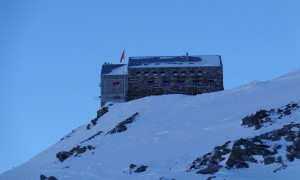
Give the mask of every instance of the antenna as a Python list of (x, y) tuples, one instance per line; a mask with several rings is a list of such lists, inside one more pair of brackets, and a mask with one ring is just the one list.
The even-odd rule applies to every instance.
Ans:
[(97, 96), (99, 97), (93, 97), (93, 100), (101, 100), (101, 96)]
[(188, 61), (188, 52), (186, 52), (186, 61)]

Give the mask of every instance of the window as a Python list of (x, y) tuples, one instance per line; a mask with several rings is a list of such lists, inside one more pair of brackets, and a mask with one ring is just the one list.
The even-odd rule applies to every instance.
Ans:
[(112, 85), (115, 86), (119, 85), (121, 83), (119, 82), (112, 82)]
[(190, 73), (192, 76), (195, 72), (194, 71), (190, 71)]
[(144, 72), (144, 75), (147, 76), (148, 76), (148, 72)]
[(181, 71), (182, 76), (183, 75), (186, 75), (186, 71)]
[(153, 81), (148, 81), (147, 84), (148, 87), (153, 87)]
[(208, 87), (214, 87), (215, 85), (215, 84), (214, 80), (208, 80)]
[(184, 87), (185, 84), (184, 81), (178, 81), (177, 84), (178, 86), (183, 87)]
[(168, 81), (163, 81), (162, 86), (164, 87), (168, 87), (170, 84), (170, 82)]
[(162, 75), (165, 75), (165, 72), (163, 71), (159, 73)]
[(202, 75), (202, 71), (198, 71), (198, 75)]
[(142, 74), (140, 72), (136, 72), (136, 75), (139, 76)]
[(120, 99), (122, 97), (118, 96), (113, 96), (113, 99)]
[(192, 82), (192, 86), (195, 87), (199, 87), (200, 86), (200, 82), (196, 80)]
[(178, 75), (178, 72), (176, 71), (175, 70), (173, 74), (175, 75)]
[(157, 72), (155, 71), (154, 70), (153, 75), (157, 75)]

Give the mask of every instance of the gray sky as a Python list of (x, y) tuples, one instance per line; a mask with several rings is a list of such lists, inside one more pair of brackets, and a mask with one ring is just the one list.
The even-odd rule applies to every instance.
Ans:
[(80, 1), (76, 0), (53, 1), (41, 0), (0, 0), (0, 140), (1, 144), (0, 153), (0, 172), (23, 163), (41, 151), (55, 143), (63, 136), (78, 126), (88, 122), (96, 116), (96, 111), (99, 107), (99, 102), (92, 99), (99, 95), (100, 71), (103, 62), (119, 63), (120, 56), (124, 48), (126, 49), (126, 63), (129, 56), (184, 55), (187, 51), (191, 55), (221, 55), (224, 67), (224, 85), (226, 90), (256, 80), (269, 80), (300, 67), (299, 57), (300, 53), (300, 1), (296, 0), (191, 0), (187, 1), (171, 0), (131, 0), (123, 1), (111, 0), (107, 1), (99, 0)]

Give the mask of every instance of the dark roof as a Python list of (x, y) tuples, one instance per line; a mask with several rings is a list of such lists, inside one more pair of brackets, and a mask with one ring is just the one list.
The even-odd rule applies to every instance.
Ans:
[(101, 75), (106, 74), (108, 74), (112, 72), (112, 70), (123, 66), (127, 64), (103, 64), (102, 66)]
[(200, 56), (151, 56), (133, 57), (129, 57), (129, 60), (128, 67), (133, 67), (146, 66), (155, 63), (155, 65), (159, 65), (163, 66), (163, 64), (174, 64), (178, 63), (183, 64), (193, 64), (199, 66), (222, 66), (221, 57), (222, 56), (216, 55), (204, 55)]

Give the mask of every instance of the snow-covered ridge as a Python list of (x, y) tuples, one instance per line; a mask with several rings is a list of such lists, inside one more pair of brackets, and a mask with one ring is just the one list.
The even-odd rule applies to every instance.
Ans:
[[(244, 169), (230, 169), (222, 168), (213, 175), (206, 175), (196, 174), (196, 171), (186, 172), (188, 168), (194, 160), (212, 151), (216, 146), (220, 146), (229, 141), (233, 142), (241, 138), (245, 139), (253, 137), (282, 128), (286, 125), (300, 123), (300, 110), (295, 110), (289, 115), (284, 117), (280, 120), (256, 130), (252, 127), (246, 128), (241, 125), (242, 119), (260, 110), (266, 110), (277, 109), (290, 103), (300, 101), (300, 69), (281, 78), (265, 82), (253, 83), (249, 85), (225, 91), (194, 96), (176, 95), (168, 95), (148, 97), (124, 103), (107, 106), (108, 111), (97, 118), (95, 123), (89, 122), (79, 127), (48, 149), (42, 152), (26, 163), (0, 175), (0, 180), (37, 179), (42, 175), (48, 177), (53, 176), (59, 180), (63, 179), (84, 179), (88, 180), (101, 179), (203, 179), (213, 176), (220, 179), (260, 179), (281, 178), (294, 179), (300, 166), (300, 161), (296, 157), (293, 162), (284, 162), (289, 165), (283, 170), (272, 172), (278, 167), (274, 164), (267, 165), (261, 164), (250, 164), (250, 168)], [(69, 156), (62, 163), (56, 155), (61, 152), (67, 152)], [(119, 133), (110, 134), (116, 127), (124, 129), (123, 125), (127, 129)], [(134, 121), (127, 120), (138, 112)], [(292, 131), (298, 129), (293, 127)]]
[(300, 78), (300, 68), (298, 69), (297, 69), (287, 74), (275, 79), (276, 80), (284, 80), (289, 79)]

